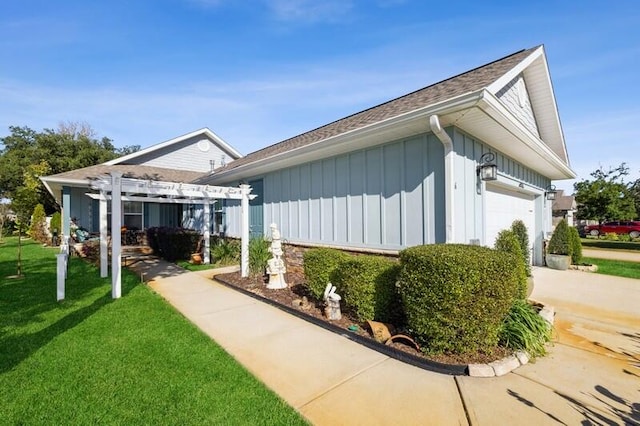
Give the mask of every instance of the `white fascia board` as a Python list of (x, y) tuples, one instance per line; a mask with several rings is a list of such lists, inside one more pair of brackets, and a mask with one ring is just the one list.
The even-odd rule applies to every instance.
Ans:
[(577, 176), (575, 172), (550, 149), (547, 145), (520, 122), (512, 118), (512, 115), (500, 101), (492, 93), (485, 91), (484, 95), (478, 105), (484, 112), (528, 147), (539, 155), (541, 159), (545, 161), (564, 177), (555, 179), (572, 179)]
[(505, 86), (521, 73), (530, 65), (537, 59), (542, 56), (544, 57), (544, 50), (542, 45), (533, 52), (510, 70), (504, 74), (502, 76), (486, 87), (486, 91), (487, 90), (494, 94), (501, 90)]
[(235, 157), (234, 159), (242, 157), (242, 154), (228, 144), (208, 128), (203, 128), (192, 132), (155, 145), (113, 160), (108, 161), (101, 164), (108, 165), (117, 165), (135, 158), (183, 141), (201, 134), (207, 136)]
[(396, 116), (356, 129), (281, 153), (239, 166), (228, 171), (214, 172), (208, 178), (212, 181), (230, 181), (245, 177), (248, 171), (253, 175), (265, 173), (271, 170), (298, 164), (308, 161), (311, 154), (321, 148), (326, 149), (339, 145), (348, 144), (354, 140), (390, 128), (400, 126), (404, 123), (421, 118), (425, 119), (425, 131), (428, 131), (428, 116), (435, 114), (444, 115), (474, 106), (482, 96), (482, 91), (468, 93)]
[(544, 46), (540, 46), (526, 58), (505, 74), (488, 86), (486, 90), (495, 95), (510, 82), (520, 74), (526, 74), (527, 69), (531, 66), (542, 67), (544, 76), (544, 82), (526, 80), (527, 85), (532, 84), (543, 84), (550, 101), (543, 107), (546, 114), (553, 113), (553, 124), (555, 128), (547, 131), (554, 134), (554, 138), (558, 138), (563, 148), (565, 158), (569, 158), (567, 152), (566, 145), (559, 116), (552, 82), (544, 49)]

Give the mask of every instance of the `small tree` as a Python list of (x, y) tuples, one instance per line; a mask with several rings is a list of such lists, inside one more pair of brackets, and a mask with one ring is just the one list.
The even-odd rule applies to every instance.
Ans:
[(525, 269), (527, 276), (531, 276), (530, 258), (529, 243), (528, 231), (524, 222), (520, 220), (517, 220), (512, 223), (511, 230), (517, 238), (520, 245), (522, 256), (524, 261)]
[(39, 241), (43, 243), (47, 243), (46, 222), (46, 217), (43, 205), (39, 203), (35, 207), (31, 217), (31, 221), (28, 233), (34, 240)]
[(571, 256), (572, 254), (570, 241), (569, 228), (566, 220), (562, 219), (558, 224), (555, 229), (551, 238), (547, 249), (550, 254), (566, 255)]
[(52, 235), (60, 235), (61, 231), (61, 216), (60, 212), (55, 212), (52, 216), (50, 223), (50, 228)]
[(575, 227), (569, 227), (569, 237), (571, 249), (572, 264), (577, 265), (582, 261), (582, 245), (580, 237), (578, 231)]
[(2, 243), (3, 237), (4, 236), (5, 224), (7, 223), (8, 217), (9, 208), (7, 204), (0, 202), (0, 243)]

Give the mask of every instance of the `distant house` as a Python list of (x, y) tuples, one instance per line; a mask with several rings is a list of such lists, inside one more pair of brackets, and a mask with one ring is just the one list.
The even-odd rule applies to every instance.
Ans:
[(571, 195), (564, 195), (564, 191), (560, 190), (557, 193), (556, 198), (553, 202), (552, 207), (553, 226), (555, 227), (562, 219), (566, 219), (569, 226), (574, 226), (574, 214), (577, 208), (575, 197)]
[[(569, 162), (544, 49), (540, 46), (519, 52), (254, 152), (217, 169), (198, 182), (217, 185), (233, 185), (239, 182), (249, 182), (258, 197), (250, 202), (250, 224), (253, 235), (265, 234), (271, 221), (277, 223), (283, 238), (294, 244), (392, 252), (414, 245), (447, 242), (492, 246), (499, 231), (510, 226), (514, 219), (523, 220), (529, 231), (534, 264), (542, 264), (543, 235), (551, 230), (551, 202), (544, 196), (551, 181), (576, 177)], [(227, 235), (238, 236), (240, 231), (240, 208), (230, 202), (224, 207)], [(497, 165), (497, 180), (483, 180), (485, 162)]]
[[(63, 209), (63, 235), (69, 235), (69, 219), (73, 219), (75, 223), (91, 232), (99, 232), (99, 217), (98, 200), (87, 195), (98, 192), (91, 189), (91, 181), (118, 170), (124, 177), (142, 179), (150, 181), (191, 182), (241, 157), (240, 153), (207, 128), (204, 128), (152, 146), (134, 153), (97, 165), (41, 178), (45, 186)], [(203, 209), (197, 204), (180, 204), (158, 203), (151, 201), (124, 201), (123, 206), (123, 225), (129, 229), (140, 230), (155, 226), (183, 227), (201, 229), (203, 224)], [(217, 223), (221, 223), (221, 212), (219, 207)]]

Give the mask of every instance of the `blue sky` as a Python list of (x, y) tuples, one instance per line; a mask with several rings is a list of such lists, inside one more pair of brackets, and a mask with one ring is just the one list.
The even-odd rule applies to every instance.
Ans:
[[(35, 129), (56, 128), (61, 121), (87, 122), (101, 135), (113, 139), (116, 146), (137, 144), (145, 147), (207, 126), (244, 154), (295, 135), (523, 49), (544, 43), (572, 166), (581, 179), (600, 166), (607, 168), (627, 162), (634, 179), (640, 177), (640, 114), (638, 81), (640, 60), (640, 3), (636, 1), (438, 2), (415, 0), (176, 0), (132, 1), (22, 0), (0, 4), (0, 136), (8, 135), (11, 124)], [(571, 189), (571, 181), (557, 182), (559, 188)]]

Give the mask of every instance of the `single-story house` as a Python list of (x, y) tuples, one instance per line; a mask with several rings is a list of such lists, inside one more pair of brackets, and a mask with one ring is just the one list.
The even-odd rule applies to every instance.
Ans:
[[(78, 226), (96, 234), (100, 229), (98, 199), (86, 195), (99, 192), (91, 188), (93, 181), (114, 172), (120, 172), (124, 178), (142, 179), (148, 181), (191, 182), (230, 162), (242, 157), (238, 151), (206, 127), (133, 153), (101, 164), (41, 178), (45, 186), (62, 208), (63, 226), (62, 235), (69, 236), (69, 228), (71, 220)], [(151, 198), (146, 201), (124, 201), (122, 208), (122, 225), (128, 229), (141, 230), (156, 226), (180, 227), (201, 229), (204, 222), (202, 205), (196, 204), (163, 203), (155, 202)], [(218, 202), (218, 206), (211, 210), (212, 232), (216, 232), (222, 221), (221, 210), (222, 203)]]
[(574, 195), (565, 195), (563, 190), (558, 190), (556, 197), (552, 205), (552, 213), (553, 221), (552, 225), (555, 227), (562, 219), (566, 219), (569, 226), (574, 226), (574, 213), (578, 210)]
[[(254, 152), (214, 170), (198, 183), (217, 185), (234, 185), (240, 182), (248, 183), (257, 197), (250, 202), (250, 224), (252, 234), (267, 234), (269, 223), (277, 223), (283, 239), (293, 244), (389, 252), (420, 244), (455, 243), (493, 245), (499, 231), (509, 227), (514, 220), (521, 219), (528, 228), (533, 263), (543, 264), (543, 241), (552, 229), (551, 204), (546, 195), (553, 187), (551, 181), (576, 177), (570, 166), (544, 48), (539, 46), (524, 50)], [(240, 210), (237, 202), (230, 201), (224, 206), (226, 235), (238, 236), (240, 232)], [(485, 176), (497, 165), (497, 177)]]
[[(276, 223), (286, 242), (306, 246), (328, 246), (363, 251), (395, 252), (409, 246), (434, 243), (460, 243), (492, 246), (499, 231), (509, 227), (514, 220), (521, 219), (528, 227), (534, 264), (543, 264), (543, 240), (552, 229), (551, 202), (547, 198), (552, 181), (576, 177), (570, 166), (544, 49), (540, 46), (519, 52), (243, 156), (206, 128), (100, 165), (42, 178), (43, 182), (63, 208), (63, 219), (77, 217), (80, 226), (97, 231), (96, 201), (90, 197), (92, 180), (112, 171), (120, 171), (125, 177), (232, 187), (248, 182), (255, 197), (249, 203), (249, 224), (252, 235), (268, 235), (269, 223)], [(142, 228), (164, 225), (200, 228), (204, 209), (197, 204), (175, 205), (149, 202), (123, 204), (124, 225)], [(223, 199), (214, 209), (214, 231), (233, 237), (241, 237), (242, 223), (240, 201)]]

